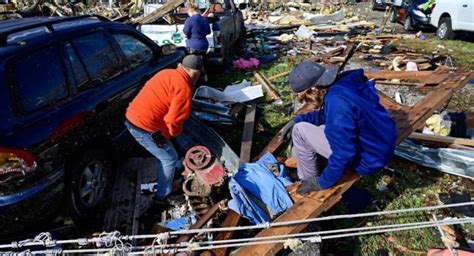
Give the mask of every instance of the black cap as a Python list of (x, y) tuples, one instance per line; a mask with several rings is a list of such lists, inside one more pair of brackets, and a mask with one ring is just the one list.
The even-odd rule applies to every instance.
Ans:
[(201, 56), (193, 55), (188, 55), (183, 59), (182, 64), (185, 68), (196, 70), (202, 70), (203, 63), (202, 58)]
[(309, 88), (314, 86), (319, 87), (326, 87), (330, 85), (335, 81), (338, 74), (339, 69), (336, 67), (325, 67), (315, 62), (311, 61), (303, 61), (295, 66), (292, 70), (289, 76), (289, 82), (294, 93), (301, 92)]

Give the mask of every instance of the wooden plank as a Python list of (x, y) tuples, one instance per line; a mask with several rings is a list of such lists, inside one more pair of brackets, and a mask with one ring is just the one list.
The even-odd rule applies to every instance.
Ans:
[[(298, 195), (295, 191), (297, 186), (291, 187), (290, 195), (295, 202), (294, 206), (277, 218), (274, 222), (312, 218), (319, 216), (322, 213), (334, 206), (341, 198), (343, 193), (351, 187), (353, 183), (357, 181), (358, 176), (352, 172), (347, 172), (341, 181), (336, 185), (326, 190), (310, 193), (304, 196)], [(257, 255), (261, 256), (266, 255), (274, 255), (283, 248), (283, 244), (263, 244), (261, 245), (243, 247), (237, 250), (233, 255), (238, 256)], [(291, 234), (300, 232), (308, 225), (291, 225), (272, 228), (261, 231), (256, 237), (275, 236), (285, 234)]]
[(426, 134), (415, 132), (408, 137), (411, 139), (421, 140), (426, 141), (439, 142), (449, 144), (453, 144), (469, 146), (474, 147), (474, 140), (445, 136), (438, 135), (432, 134)]
[(274, 87), (270, 81), (261, 73), (260, 72), (256, 72), (256, 74), (254, 75), (257, 80), (263, 87), (271, 97), (274, 100), (281, 100), (281, 97), (277, 90)]
[(240, 156), (240, 164), (250, 162), (252, 144), (253, 140), (253, 135), (255, 124), (256, 106), (256, 102), (251, 102), (247, 107), (243, 130), (241, 147)]
[(138, 234), (140, 225), (140, 221), (139, 218), (151, 207), (153, 203), (153, 199), (152, 195), (143, 195), (141, 192), (141, 184), (151, 183), (156, 181), (157, 179), (158, 160), (153, 157), (148, 158), (143, 158), (139, 159), (139, 166), (137, 176), (135, 195), (135, 201), (133, 213), (133, 217), (132, 230), (131, 234), (134, 235)]
[(182, 4), (185, 3), (185, 0), (169, 0), (163, 5), (148, 15), (143, 17), (138, 18), (135, 22), (133, 23), (142, 25), (154, 22), (161, 18), (165, 15), (173, 11), (177, 8)]
[[(443, 104), (452, 94), (453, 90), (462, 86), (468, 81), (464, 79), (460, 79), (458, 83), (446, 84), (434, 90), (422, 100), (417, 103), (413, 108), (402, 107), (385, 97), (381, 97), (381, 103), (391, 114), (397, 124), (398, 136), (397, 143), (408, 137), (416, 128), (420, 123), (424, 123), (435, 109)], [(312, 192), (304, 196), (296, 195), (295, 191), (296, 187), (290, 188), (290, 194), (295, 202), (294, 206), (278, 217), (275, 222), (315, 218), (338, 202), (341, 196), (359, 177), (352, 172), (346, 171), (344, 178), (334, 187), (321, 191)], [(274, 244), (265, 244), (243, 247), (237, 250), (234, 255), (238, 256), (257, 255), (274, 255), (282, 249), (283, 245), (279, 242)], [(302, 231), (307, 225), (298, 225), (272, 228), (261, 231), (256, 237), (261, 237), (290, 234)]]
[[(223, 223), (222, 227), (233, 227), (237, 226), (240, 220), (240, 215), (234, 211), (230, 209), (229, 208), (226, 218)], [(209, 255), (218, 256), (225, 256), (227, 251), (227, 248), (221, 248), (217, 249), (214, 249), (210, 251), (206, 251), (201, 254), (201, 256), (211, 256)], [(233, 234), (234, 233), (229, 231), (227, 232), (220, 232), (217, 236), (215, 240), (215, 241), (232, 239)]]
[(124, 162), (117, 168), (114, 186), (110, 205), (106, 213), (104, 220), (103, 230), (108, 232), (117, 230), (124, 234), (130, 234), (133, 220), (133, 216), (135, 189), (136, 184), (135, 183), (138, 167), (138, 158), (131, 158)]

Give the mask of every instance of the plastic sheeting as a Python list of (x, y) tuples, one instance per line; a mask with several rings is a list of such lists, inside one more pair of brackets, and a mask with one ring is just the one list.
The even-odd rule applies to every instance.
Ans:
[(474, 179), (474, 151), (443, 148), (431, 148), (416, 144), (410, 140), (405, 140), (396, 148), (395, 153), (396, 155), (421, 165), (439, 170), (443, 172), (460, 176), (467, 178)]
[(221, 102), (233, 103), (237, 102), (241, 102), (241, 103), (256, 99), (264, 96), (263, 91), (261, 85), (252, 86), (250, 81), (243, 80), (241, 83), (227, 86), (223, 91), (211, 87), (205, 86), (200, 86), (196, 91), (194, 97), (206, 98)]

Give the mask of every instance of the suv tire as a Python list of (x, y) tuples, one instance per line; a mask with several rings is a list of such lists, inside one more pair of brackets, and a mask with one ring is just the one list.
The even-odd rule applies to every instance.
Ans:
[(69, 206), (72, 214), (76, 219), (93, 218), (103, 207), (103, 203), (110, 193), (108, 193), (112, 183), (112, 178), (111, 171), (113, 166), (109, 156), (105, 151), (97, 149), (93, 149), (87, 151), (81, 155), (77, 160), (70, 163), (70, 174), (68, 188)]
[(441, 40), (447, 40), (452, 39), (455, 37), (455, 33), (453, 32), (451, 22), (451, 18), (449, 17), (442, 17), (440, 21), (437, 30), (437, 37)]
[(405, 31), (413, 31), (414, 29), (410, 15), (406, 15), (403, 22), (403, 27)]

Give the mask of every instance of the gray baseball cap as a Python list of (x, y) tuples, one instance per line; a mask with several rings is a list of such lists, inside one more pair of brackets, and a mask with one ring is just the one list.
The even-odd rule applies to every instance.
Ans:
[(325, 67), (315, 62), (311, 61), (303, 61), (295, 66), (292, 70), (289, 76), (289, 82), (294, 93), (301, 92), (309, 88), (314, 86), (319, 87), (325, 87), (330, 86), (336, 79), (340, 68), (334, 67)]

